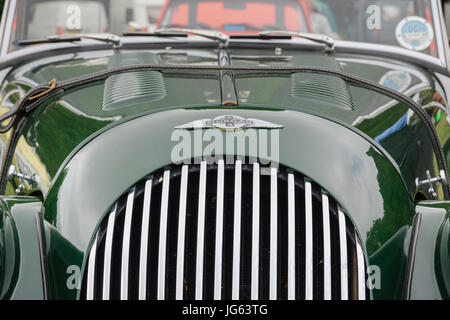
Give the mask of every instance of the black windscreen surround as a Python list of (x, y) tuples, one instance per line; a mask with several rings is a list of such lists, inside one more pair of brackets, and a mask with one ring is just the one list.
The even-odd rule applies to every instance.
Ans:
[(364, 254), (353, 225), (334, 199), (308, 178), (288, 168), (270, 169), (257, 164), (249, 164), (237, 159), (231, 166), (221, 161), (217, 164), (202, 163), (167, 167), (142, 180), (119, 200), (102, 222), (96, 234), (94, 245), (87, 257), (80, 299), (212, 300), (242, 300), (367, 299), (371, 296), (365, 285), (367, 279)]

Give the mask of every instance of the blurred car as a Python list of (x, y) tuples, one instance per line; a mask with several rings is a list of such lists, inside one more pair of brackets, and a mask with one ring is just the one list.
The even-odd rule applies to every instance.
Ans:
[(162, 13), (158, 28), (196, 28), (223, 31), (225, 33), (254, 33), (265, 30), (287, 30), (301, 32), (306, 32), (311, 31), (311, 24), (309, 20), (308, 8), (304, 1), (292, 0), (282, 0), (274, 2), (270, 1), (251, 0), (233, 1), (209, 1), (187, 0), (167, 0)]
[(119, 34), (125, 31), (130, 32), (134, 32), (138, 31), (143, 32), (151, 31), (156, 29), (157, 23), (161, 13), (165, 0), (122, 0), (124, 1), (114, 3), (114, 5), (110, 6), (111, 14), (117, 19), (121, 20), (121, 27), (118, 29), (118, 23), (115, 23), (111, 32)]
[[(104, 4), (98, 1), (37, 1), (27, 7), (30, 24), (29, 22), (27, 33), (29, 38), (35, 38), (33, 39), (43, 38), (49, 35), (60, 35), (70, 33), (103, 33), (108, 31), (108, 19)], [(48, 16), (48, 19), (42, 19), (43, 16)]]

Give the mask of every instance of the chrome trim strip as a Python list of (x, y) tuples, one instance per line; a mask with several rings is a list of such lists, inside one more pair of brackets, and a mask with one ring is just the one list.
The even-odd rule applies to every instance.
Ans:
[(322, 199), (323, 221), (323, 232), (324, 254), (324, 300), (331, 300), (332, 296), (331, 289), (331, 252), (330, 229), (330, 223), (329, 216), (330, 218), (329, 205), (329, 200), (327, 195), (322, 194)]
[(168, 208), (168, 202), (170, 182), (170, 171), (168, 170), (164, 172), (162, 193), (161, 208), (160, 229), (159, 236), (158, 269), (157, 300), (164, 300), (165, 296), (165, 284), (166, 278), (165, 274), (166, 270), (166, 256), (167, 230)]
[(224, 179), (225, 175), (224, 160), (219, 160), (218, 165), (217, 188), (217, 200), (216, 223), (216, 228), (215, 251), (215, 262), (214, 285), (214, 300), (221, 300), (222, 282), (222, 265), (223, 243), (223, 226), (224, 196)]
[(310, 181), (305, 181), (305, 300), (313, 300), (313, 232), (312, 209), (312, 187)]
[[(3, 41), (5, 35), (4, 34), (5, 29), (6, 27), (6, 23), (10, 9), (9, 8), (9, 4), (10, 0), (5, 0), (4, 3), (3, 7), (3, 11), (1, 15), (0, 28), (0, 45), (4, 46), (2, 45), (6, 42)], [(0, 49), (0, 53), (4, 52), (3, 51), (1, 47)], [(0, 54), (2, 57), (3, 55), (4, 54)]]
[(94, 242), (91, 249), (89, 258), (88, 263), (87, 287), (86, 298), (88, 300), (94, 300), (95, 275), (95, 266), (96, 258), (97, 244), (97, 240), (98, 234), (96, 234)]
[(295, 300), (295, 237), (295, 181), (294, 174), (288, 174), (288, 300)]
[(419, 230), (421, 226), (422, 215), (419, 211), (416, 215), (413, 222), (412, 229), (411, 238), (409, 247), (408, 252), (408, 256), (406, 272), (404, 288), (403, 299), (406, 300), (411, 300), (411, 294), (412, 280), (414, 269), (417, 245), (419, 233)]
[(134, 198), (134, 190), (128, 194), (125, 215), (125, 220), (124, 225), (122, 254), (121, 273), (121, 300), (128, 300), (128, 287), (129, 265), (130, 238), (131, 236), (131, 226), (133, 206)]
[(36, 219), (37, 235), (38, 239), (37, 239), (39, 250), (40, 266), (42, 279), (43, 291), (43, 300), (49, 300), (48, 294), (49, 290), (49, 281), (47, 260), (46, 249), (44, 241), (43, 219), (42, 212), (36, 211), (35, 217)]
[(181, 176), (180, 197), (179, 213), (178, 232), (177, 252), (176, 281), (176, 300), (183, 300), (184, 278), (184, 265), (185, 245), (186, 211), (187, 196), (188, 180), (188, 165), (183, 165)]
[(278, 170), (277, 168), (271, 168), (271, 186), (270, 217), (270, 274), (269, 297), (270, 300), (277, 300), (277, 251), (278, 221), (277, 216), (278, 212), (277, 208), (278, 192), (277, 178)]
[(239, 159), (235, 163), (235, 186), (234, 209), (234, 216), (233, 239), (233, 250), (232, 285), (232, 300), (239, 300), (240, 278), (240, 257), (241, 235), (241, 205), (242, 183), (242, 163)]
[(443, 58), (447, 67), (447, 71), (448, 69), (450, 75), (450, 47), (445, 45), (450, 42), (449, 41), (448, 34), (446, 26), (446, 20), (444, 15), (444, 11), (443, 2), (444, 1), (438, 0), (439, 16), (439, 18), (441, 22), (441, 26), (442, 38), (444, 46), (444, 53), (445, 57)]
[[(437, 49), (438, 57), (442, 63), (444, 65), (448, 68), (448, 56), (443, 44), (446, 39), (448, 41), (443, 16), (441, 13), (442, 5), (438, 3), (439, 2), (435, 0), (431, 0), (431, 4), (433, 16), (433, 22), (435, 34), (435, 40), (437, 45)], [(448, 48), (448, 42), (444, 43)], [(442, 21), (441, 19), (442, 16)]]
[(341, 300), (348, 300), (348, 267), (347, 252), (346, 225), (345, 216), (339, 207), (339, 227), (340, 249), (340, 260), (341, 266), (340, 264), (341, 276)]
[(205, 211), (206, 191), (207, 165), (206, 161), (202, 161), (200, 167), (200, 182), (199, 189), (198, 212), (197, 244), (196, 261), (196, 280), (195, 299), (200, 301), (203, 297), (203, 275), (204, 253), (205, 229)]
[(355, 237), (357, 245), (356, 246), (357, 255), (358, 281), (358, 299), (360, 300), (364, 300), (366, 299), (365, 280), (365, 261), (363, 251), (357, 234), (355, 231)]
[[(8, 10), (6, 14), (2, 14), (2, 20), (6, 20), (5, 25), (2, 29), (1, 43), (2, 45), (1, 50), (0, 57), (3, 58), (8, 54), (8, 51), (11, 45), (11, 36), (12, 30), (8, 27), (12, 27), (15, 14), (15, 12), (17, 4), (17, 0), (9, 0), (9, 3), (5, 3), (4, 6), (4, 10)], [(7, 44), (5, 45), (2, 44)]]
[(355, 53), (361, 55), (370, 55), (378, 57), (384, 57), (394, 59), (419, 65), (437, 72), (441, 72), (445, 75), (448, 75), (447, 65), (440, 59), (427, 54), (395, 46), (353, 41), (337, 41), (335, 53), (338, 54), (342, 53), (347, 54)]
[(148, 249), (148, 243), (150, 224), (150, 209), (152, 189), (153, 180), (150, 179), (146, 181), (144, 194), (143, 213), (141, 231), (140, 254), (139, 280), (139, 300), (146, 300), (147, 278)]
[(252, 213), (253, 217), (252, 222), (252, 246), (251, 287), (251, 300), (259, 300), (259, 251), (260, 229), (260, 166), (257, 162), (253, 166), (253, 200)]
[(108, 219), (105, 244), (104, 259), (103, 283), (102, 298), (104, 300), (110, 300), (110, 280), (111, 282), (110, 275), (111, 267), (112, 247), (114, 231), (115, 223), (115, 219), (117, 208), (117, 203), (113, 211), (109, 215)]

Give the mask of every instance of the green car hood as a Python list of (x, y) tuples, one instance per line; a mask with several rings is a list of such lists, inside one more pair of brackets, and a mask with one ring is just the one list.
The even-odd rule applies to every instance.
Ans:
[[(414, 206), (398, 170), (392, 164), (383, 152), (358, 133), (332, 121), (303, 113), (288, 111), (252, 110), (233, 110), (232, 114), (246, 118), (253, 118), (270, 121), (285, 126), (280, 132), (280, 163), (297, 170), (311, 178), (331, 194), (348, 213), (363, 241), (368, 257), (382, 255), (386, 249), (382, 246), (393, 237), (403, 243), (407, 243), (406, 233), (396, 235), (397, 231), (410, 226), (414, 213)], [(171, 139), (175, 127), (195, 120), (223, 115), (225, 111), (208, 109), (202, 110), (177, 109), (152, 114), (125, 121), (92, 137), (69, 157), (58, 174), (44, 204), (44, 216), (50, 231), (55, 226), (60, 237), (50, 241), (50, 247), (58, 247), (61, 238), (70, 245), (70, 251), (66, 248), (57, 256), (64, 255), (63, 259), (49, 257), (51, 268), (65, 270), (72, 264), (81, 264), (72, 258), (87, 254), (93, 235), (103, 218), (110, 212), (112, 204), (131, 187), (144, 177), (159, 169), (172, 164), (171, 153), (176, 142)], [(399, 279), (386, 289), (386, 293), (401, 295), (403, 268), (391, 268), (392, 278)], [(406, 257), (402, 244), (400, 252), (393, 252), (388, 245), (387, 254), (398, 258), (399, 253), (404, 265)], [(68, 292), (63, 288), (53, 288), (56, 293), (64, 295)], [(54, 284), (62, 283), (55, 278)], [(202, 154), (192, 154), (193, 158)], [(397, 289), (388, 291), (393, 286)]]
[[(433, 163), (433, 157), (422, 163), (411, 157), (405, 157), (405, 153), (415, 154), (411, 146), (394, 134), (383, 141), (377, 139), (408, 113), (408, 109), (389, 98), (366, 89), (353, 88), (328, 77), (277, 76), (236, 74), (236, 89), (240, 106), (232, 108), (221, 106), (220, 80), (217, 76), (200, 74), (165, 74), (161, 77), (152, 73), (151, 77), (157, 84), (157, 92), (151, 92), (141, 83), (130, 85), (126, 78), (118, 79), (110, 84), (100, 83), (68, 92), (38, 108), (28, 119), (24, 127), (21, 143), (34, 155), (32, 166), (44, 171), (48, 182), (43, 189), (48, 263), (55, 277), (63, 275), (67, 267), (74, 264), (84, 268), (86, 254), (91, 245), (94, 233), (114, 202), (139, 180), (155, 171), (171, 164), (171, 153), (175, 144), (171, 137), (176, 127), (193, 121), (231, 115), (267, 121), (283, 126), (279, 133), (279, 162), (309, 177), (330, 193), (348, 214), (361, 238), (368, 259), (375, 259), (378, 265), (397, 262), (399, 268), (385, 268), (383, 279), (390, 279), (376, 295), (387, 298), (401, 297), (407, 253), (403, 248), (409, 244), (409, 230), (415, 213), (413, 199), (414, 172)], [(168, 50), (153, 51), (151, 55), (125, 51), (118, 56), (108, 52), (89, 52), (66, 56), (58, 56), (22, 65), (11, 71), (7, 78), (10, 86), (19, 86), (25, 90), (38, 83), (45, 83), (55, 78), (59, 81), (133, 62), (142, 58), (142, 63), (153, 63), (191, 65), (217, 65), (217, 54), (211, 50), (172, 51)], [(402, 72), (398, 89), (408, 94), (418, 93), (428, 100), (433, 84), (428, 74), (418, 68), (375, 58), (343, 55), (330, 56), (286, 51), (280, 57), (271, 51), (232, 50), (231, 57), (234, 65), (277, 65), (320, 66), (340, 70), (378, 82), (390, 81), (389, 74), (395, 70)], [(75, 298), (77, 294), (67, 289), (64, 282), (51, 279), (53, 297)], [(411, 138), (419, 137), (423, 143), (420, 148), (425, 151), (429, 143), (419, 122), (413, 129), (403, 128)], [(128, 90), (135, 99), (124, 100), (122, 104), (105, 103), (110, 96), (117, 97)], [(139, 99), (143, 91), (150, 100)]]

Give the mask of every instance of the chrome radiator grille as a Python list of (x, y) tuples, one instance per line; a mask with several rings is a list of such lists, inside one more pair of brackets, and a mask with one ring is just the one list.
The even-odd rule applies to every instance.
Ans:
[(353, 225), (334, 200), (315, 184), (300, 174), (284, 167), (278, 169), (264, 168), (257, 164), (244, 164), (239, 159), (231, 166), (222, 161), (213, 165), (206, 164), (174, 166), (160, 171), (136, 184), (132, 190), (119, 199), (99, 227), (86, 264), (80, 299), (185, 299), (189, 300), (238, 299), (242, 300), (297, 299), (367, 299), (370, 293), (366, 288), (365, 258)]

